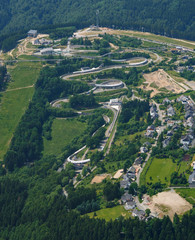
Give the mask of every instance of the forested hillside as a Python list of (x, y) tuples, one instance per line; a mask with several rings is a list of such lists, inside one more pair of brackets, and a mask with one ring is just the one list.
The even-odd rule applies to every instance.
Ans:
[(118, 28), (126, 28), (146, 31), (163, 34), (165, 33), (169, 36), (190, 39), (195, 39), (195, 1), (187, 0), (136, 0), (100, 0), (96, 1), (92, 0), (46, 0), (8, 0), (0, 2), (0, 29), (3, 34), (16, 32), (22, 29), (36, 28), (38, 26), (69, 23), (78, 27), (87, 26), (96, 22), (95, 12), (98, 8), (100, 12), (99, 17), (101, 26), (107, 26), (112, 27), (113, 25)]

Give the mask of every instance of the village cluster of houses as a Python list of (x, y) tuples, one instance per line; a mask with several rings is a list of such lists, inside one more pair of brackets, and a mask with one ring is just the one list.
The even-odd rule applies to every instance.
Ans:
[(190, 97), (186, 96), (183, 95), (178, 98), (177, 97), (177, 101), (182, 103), (184, 106), (185, 111), (184, 124), (185, 127), (188, 128), (185, 135), (181, 138), (180, 142), (182, 145), (183, 149), (187, 151), (189, 147), (194, 139), (194, 131), (195, 123), (194, 119), (195, 113), (195, 107), (193, 103), (189, 98)]
[[(195, 107), (193, 103), (188, 96), (182, 95), (176, 99), (177, 102), (181, 102), (184, 105), (185, 113), (183, 125), (187, 128), (186, 134), (180, 138), (180, 143), (185, 151), (188, 151), (190, 145), (194, 139), (194, 129), (195, 123), (194, 119), (195, 111)], [(167, 127), (172, 127), (172, 129), (167, 132), (166, 137), (163, 141), (162, 143), (164, 148), (168, 146), (175, 131), (176, 132), (179, 128), (179, 124), (183, 123), (182, 122), (181, 120), (173, 120), (169, 118), (167, 118), (166, 120), (165, 118), (165, 123), (167, 123)], [(163, 100), (163, 104), (169, 104), (167, 108), (167, 116), (170, 117), (174, 116), (176, 114), (175, 110), (171, 104), (172, 100), (171, 102), (168, 98), (166, 98)]]
[(183, 73), (185, 69), (187, 71), (195, 72), (195, 68), (192, 66), (181, 66), (177, 67), (177, 68), (176, 72), (181, 73)]
[(121, 204), (123, 204), (125, 209), (128, 210), (132, 210), (132, 216), (136, 216), (140, 219), (142, 220), (146, 218), (145, 213), (145, 212), (141, 210), (137, 210), (136, 207), (135, 196), (132, 196), (134, 195), (128, 193), (129, 188), (132, 182), (134, 182), (136, 179), (136, 175), (140, 168), (144, 160), (142, 160), (144, 159), (140, 156), (136, 158), (133, 165), (128, 169), (127, 173), (122, 176), (122, 180), (120, 182), (120, 188), (123, 189), (124, 189), (125, 193), (122, 195), (121, 200)]
[(145, 211), (136, 209), (136, 204), (134, 200), (134, 196), (133, 198), (132, 194), (130, 194), (126, 192), (125, 193), (121, 198), (121, 203), (125, 206), (123, 207), (127, 210), (132, 210), (132, 216), (136, 217), (137, 216), (140, 220), (144, 220), (146, 216)]

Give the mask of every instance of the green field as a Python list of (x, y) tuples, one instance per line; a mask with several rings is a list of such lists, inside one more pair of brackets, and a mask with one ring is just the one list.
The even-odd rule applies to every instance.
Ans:
[(34, 90), (34, 88), (25, 88), (27, 89), (23, 89), (14, 91), (6, 92), (1, 95), (3, 95), (1, 100), (0, 117), (0, 159), (2, 159), (8, 148), (9, 144), (14, 132), (16, 127), (25, 111), (28, 106), (30, 100), (31, 100)]
[(13, 69), (8, 69), (8, 71), (11, 75), (11, 81), (9, 85), (8, 90), (18, 88), (26, 87), (31, 86), (35, 83), (40, 71), (41, 65), (41, 63), (39, 62), (19, 62), (15, 68)]
[(192, 188), (190, 189), (180, 188), (182, 189), (175, 189), (175, 191), (189, 202), (194, 205), (195, 203), (195, 187), (193, 190)]
[[(103, 209), (96, 211), (96, 215), (97, 215), (95, 218), (105, 219), (107, 221), (112, 220), (110, 219), (114, 220), (119, 217), (122, 216), (126, 218), (128, 218), (132, 216), (130, 212), (126, 211), (123, 206), (119, 205), (120, 206), (115, 206), (117, 207)], [(93, 218), (94, 214), (94, 212), (86, 214), (91, 218)]]
[[(31, 85), (36, 82), (41, 67), (40, 63), (30, 63), (24, 62), (22, 63), (17, 63), (16, 67), (12, 69), (8, 69), (11, 75), (12, 82), (10, 82), (7, 91), (2, 93), (0, 107), (0, 159), (1, 161), (8, 148), (12, 137), (15, 130), (22, 116), (27, 108), (30, 101), (33, 95), (34, 91), (34, 87), (28, 87), (27, 86)], [(27, 87), (28, 88), (23, 88), (23, 87)]]
[(146, 32), (146, 33), (135, 31), (124, 31), (116, 30), (114, 31), (116, 34), (125, 35), (129, 35), (133, 37), (137, 37), (141, 38), (146, 39), (157, 41), (164, 43), (179, 45), (184, 47), (188, 47), (189, 48), (194, 49), (195, 45), (195, 42), (187, 40), (186, 41), (178, 39), (172, 38), (167, 37), (150, 33)]
[(44, 139), (44, 154), (59, 154), (61, 153), (63, 148), (69, 144), (73, 139), (83, 133), (86, 128), (86, 124), (79, 121), (75, 119), (55, 119), (52, 126), (52, 138), (53, 139), (49, 140)]
[[(172, 163), (174, 162), (170, 159), (168, 158), (165, 159), (165, 158), (162, 159), (154, 158), (151, 163), (151, 166), (150, 163), (151, 159), (149, 160), (144, 169), (144, 170), (141, 175), (141, 184), (143, 184), (147, 182), (152, 182), (154, 183), (159, 181), (159, 180), (163, 183), (169, 184), (171, 175), (173, 172), (178, 170), (178, 167), (176, 163)], [(185, 171), (188, 167), (187, 163), (185, 162), (181, 162), (181, 164), (179, 168), (179, 173), (181, 173)]]

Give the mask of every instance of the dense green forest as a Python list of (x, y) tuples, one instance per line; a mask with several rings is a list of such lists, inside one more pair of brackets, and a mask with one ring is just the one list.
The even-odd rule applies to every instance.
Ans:
[(0, 25), (0, 29), (3, 34), (11, 33), (30, 28), (40, 28), (40, 26), (62, 24), (72, 24), (78, 28), (95, 24), (96, 20), (95, 12), (98, 8), (100, 12), (99, 17), (101, 26), (107, 26), (112, 27), (113, 25), (117, 28), (123, 28), (141, 30), (162, 34), (166, 33), (167, 36), (191, 39), (191, 40), (195, 38), (195, 16), (194, 12), (195, 6), (195, 2), (188, 0), (161, 0), (163, 1), (155, 0), (112, 0), (114, 1), (106, 0), (93, 1), (89, 0), (85, 1), (81, 0), (76, 1), (66, 0), (39, 0), (35, 1), (19, 0), (8, 0), (0, 2), (0, 14), (1, 18)]
[[(62, 174), (58, 174), (50, 169), (55, 159), (50, 159), (41, 163), (45, 167), (41, 171), (40, 164), (37, 164), (32, 168), (24, 169), (22, 173), (21, 180), (18, 180), (15, 173), (15, 177), (4, 177), (0, 182), (0, 224), (0, 239), (21, 240), (19, 239), (30, 240), (47, 240), (45, 239), (58, 240), (64, 239), (71, 240), (124, 240), (148, 240), (152, 239), (157, 240), (194, 240), (195, 234), (195, 214), (192, 210), (189, 214), (184, 215), (181, 219), (175, 214), (173, 224), (167, 216), (162, 220), (153, 218), (146, 221), (141, 221), (137, 218), (133, 219), (125, 219), (122, 217), (117, 220), (108, 222), (98, 219), (89, 219), (89, 217), (82, 216), (82, 218), (76, 210), (70, 210), (76, 207), (79, 210), (83, 209), (85, 201), (90, 202), (95, 206), (96, 193), (93, 189), (81, 188), (70, 193), (68, 199), (61, 195), (61, 188), (59, 184)], [(113, 198), (110, 194), (110, 187), (115, 188), (117, 195), (117, 186), (107, 186), (104, 190), (107, 197)]]

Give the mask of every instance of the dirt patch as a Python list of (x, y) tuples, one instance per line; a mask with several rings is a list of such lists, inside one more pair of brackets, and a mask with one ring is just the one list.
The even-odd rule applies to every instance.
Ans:
[(119, 169), (121, 170), (118, 170), (115, 174), (113, 178), (117, 179), (121, 177), (123, 173), (123, 169)]
[(111, 175), (108, 174), (104, 174), (100, 175), (97, 175), (92, 179), (91, 184), (97, 183), (101, 183), (103, 180), (109, 176)]
[(162, 69), (158, 69), (160, 70), (148, 74), (144, 74), (143, 77), (144, 77), (146, 81), (145, 81), (144, 85), (141, 86), (141, 88), (147, 91), (148, 91), (152, 90), (151, 97), (152, 97), (161, 92), (164, 91), (175, 93), (180, 93), (185, 91), (185, 89), (170, 76)]
[(177, 213), (178, 215), (182, 215), (183, 214), (191, 209), (192, 209), (192, 205), (183, 198), (180, 195), (173, 191), (168, 191), (170, 192), (162, 192), (154, 196), (150, 199), (147, 197), (147, 201), (149, 199), (149, 200), (147, 203), (147, 208), (149, 208), (150, 209), (152, 213), (157, 213), (160, 218), (161, 218), (165, 215), (168, 215), (173, 221), (174, 214)]

